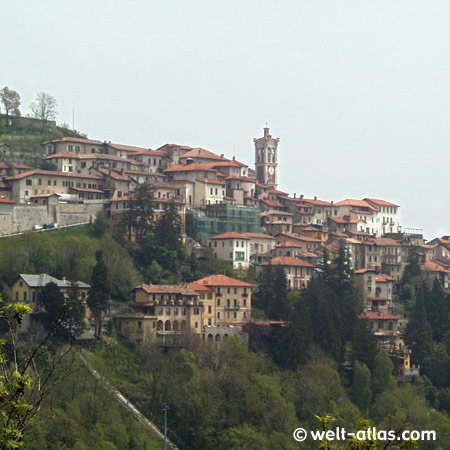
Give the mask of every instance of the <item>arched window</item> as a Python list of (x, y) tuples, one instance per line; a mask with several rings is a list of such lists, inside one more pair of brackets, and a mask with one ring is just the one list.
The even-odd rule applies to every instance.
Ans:
[(168, 319), (165, 323), (165, 331), (171, 331), (171, 323)]

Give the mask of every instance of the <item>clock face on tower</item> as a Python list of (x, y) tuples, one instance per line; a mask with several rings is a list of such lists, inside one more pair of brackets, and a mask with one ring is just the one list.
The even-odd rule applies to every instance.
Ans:
[(268, 168), (268, 173), (271, 175), (275, 174), (274, 173), (274, 169), (272, 166)]

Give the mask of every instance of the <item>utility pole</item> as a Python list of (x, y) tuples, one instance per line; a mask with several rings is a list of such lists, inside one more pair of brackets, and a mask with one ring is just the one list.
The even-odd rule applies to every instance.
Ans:
[(164, 449), (168, 448), (167, 447), (167, 411), (169, 408), (167, 404), (165, 403), (163, 404), (164, 418)]

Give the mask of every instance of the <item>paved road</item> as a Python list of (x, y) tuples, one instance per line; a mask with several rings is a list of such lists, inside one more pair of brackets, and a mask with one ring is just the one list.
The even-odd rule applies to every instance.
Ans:
[[(153, 433), (157, 435), (160, 439), (164, 440), (164, 434), (158, 429), (156, 425), (147, 418), (124, 396), (101, 375), (98, 373), (84, 357), (80, 351), (79, 353), (80, 359), (90, 372), (100, 383), (105, 389), (115, 396), (117, 400), (131, 412), (141, 423), (150, 428)], [(167, 438), (166, 441), (167, 447), (173, 450), (180, 450), (177, 446)]]

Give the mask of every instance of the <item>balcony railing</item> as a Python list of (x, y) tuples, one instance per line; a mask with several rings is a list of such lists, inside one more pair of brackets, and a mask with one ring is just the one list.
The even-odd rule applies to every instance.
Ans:
[(228, 305), (225, 305), (225, 309), (228, 310), (238, 310), (240, 309), (240, 305), (238, 304), (232, 304)]

